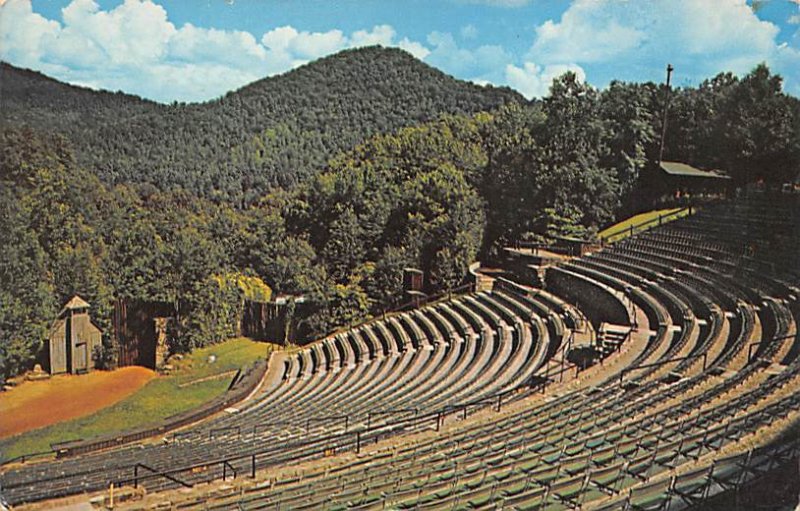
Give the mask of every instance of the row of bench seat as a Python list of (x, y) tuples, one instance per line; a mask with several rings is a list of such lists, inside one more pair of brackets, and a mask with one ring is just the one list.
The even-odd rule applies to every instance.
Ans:
[[(2, 475), (2, 481), (11, 502), (31, 500), (63, 492), (105, 487), (110, 480), (128, 478), (135, 463), (143, 463), (159, 471), (200, 462), (205, 459), (265, 451), (265, 442), (274, 443), (276, 453), (282, 450), (285, 443), (308, 441), (370, 424), (373, 428), (408, 416), (412, 410), (420, 415), (465, 402), (472, 402), (521, 385), (531, 377), (545, 361), (549, 342), (548, 333), (541, 320), (524, 300), (517, 301), (509, 294), (475, 293), (413, 311), (391, 316), (330, 337), (301, 350), (288, 359), (281, 384), (265, 390), (238, 413), (225, 415), (181, 433), (166, 444), (131, 447), (86, 456), (79, 460), (63, 460), (19, 469)], [(261, 456), (266, 464), (271, 456)]]
[[(177, 506), (222, 509), (563, 509), (589, 504), (607, 509), (679, 509), (702, 504), (707, 497), (748, 481), (747, 470), (762, 465), (766, 450), (751, 451), (746, 462), (742, 440), (800, 411), (800, 395), (786, 390), (800, 386), (800, 336), (797, 332), (799, 306), (790, 291), (799, 283), (792, 271), (764, 276), (765, 284), (757, 286), (755, 266), (731, 273), (731, 262), (712, 258), (742, 240), (724, 234), (724, 228), (747, 221), (736, 209), (708, 210), (701, 216), (635, 236), (599, 253), (563, 264), (559, 269), (607, 294), (610, 300), (633, 301), (632, 316), (647, 318), (635, 331), (648, 338), (624, 365), (611, 364), (600, 384), (553, 394), (543, 401), (523, 394), (520, 398), (525, 405), (488, 423), (467, 422), (416, 441), (398, 441), (391, 449), (374, 450), (341, 464), (243, 487), (236, 495), (188, 498)], [(319, 445), (302, 443), (299, 439), (319, 439), (342, 428), (337, 417), (345, 412), (357, 424), (374, 411), (434, 410), (510, 388), (541, 370), (580, 322), (601, 323), (602, 317), (589, 318), (550, 293), (512, 281), (497, 280), (492, 292), (477, 293), (369, 324), (332, 337), (297, 354), (280, 385), (267, 390), (239, 414), (223, 417), (196, 429), (196, 438), (157, 449), (140, 449), (143, 457), (159, 468), (159, 456), (174, 456), (186, 463), (198, 459), (215, 459), (226, 452), (259, 453), (257, 469), (294, 463), (318, 456)], [(90, 462), (44, 466), (2, 475), (15, 499), (95, 487)], [(219, 478), (218, 467), (202, 473), (185, 470), (178, 475), (196, 482)], [(738, 226), (736, 232), (747, 234), (770, 224), (768, 214), (755, 215), (752, 224)], [(323, 412), (333, 421), (314, 428), (297, 426)], [(331, 448), (353, 449), (351, 437), (333, 436)], [(152, 491), (174, 487), (174, 482), (161, 478), (147, 483)], [(229, 438), (206, 438), (211, 427), (236, 432)], [(247, 472), (247, 459), (230, 461), (238, 474)], [(275, 438), (287, 444), (265, 451), (263, 443)], [(116, 452), (138, 456), (134, 448)], [(745, 356), (756, 342), (754, 357)], [(687, 250), (687, 240), (698, 248)], [(242, 433), (253, 424), (253, 434)], [(782, 219), (775, 229), (787, 227)]]
[[(711, 261), (670, 249), (660, 253), (658, 246), (637, 245), (635, 241), (565, 266), (572, 272), (620, 291), (630, 287), (633, 301), (646, 314), (653, 333), (644, 350), (635, 357), (629, 367), (682, 354), (716, 353), (705, 370), (698, 367), (694, 358), (671, 363), (670, 370), (688, 373), (678, 381), (666, 384), (659, 369), (640, 371), (634, 376), (640, 385), (630, 388), (614, 385), (614, 374), (595, 389), (575, 391), (486, 426), (468, 427), (384, 456), (377, 454), (357, 466), (337, 468), (335, 481), (324, 475), (309, 475), (303, 485), (274, 481), (268, 491), (256, 491), (235, 503), (282, 509), (296, 508), (407, 509), (554, 509), (607, 500), (604, 509), (679, 509), (697, 504), (714, 492), (729, 490), (734, 482), (746, 482), (757, 463), (750, 465), (743, 459), (763, 459), (763, 449), (719, 458), (713, 454), (785, 416), (800, 411), (800, 397), (795, 393), (782, 397), (781, 390), (800, 383), (800, 366), (795, 349), (786, 345), (797, 342), (797, 307), (784, 296), (767, 296), (761, 288), (754, 292), (750, 282), (723, 272)], [(748, 344), (761, 341), (753, 361), (740, 365)], [(764, 372), (767, 364), (784, 361), (785, 369), (772, 377)], [(697, 468), (675, 475), (675, 468), (698, 463)], [(724, 247), (715, 237), (707, 246), (719, 251)], [(311, 489), (321, 487), (324, 495), (313, 495)], [(220, 501), (218, 509), (231, 507)]]

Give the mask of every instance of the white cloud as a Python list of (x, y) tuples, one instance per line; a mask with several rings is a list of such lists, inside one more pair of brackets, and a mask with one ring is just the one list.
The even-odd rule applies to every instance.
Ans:
[(125, 65), (140, 66), (157, 62), (165, 56), (167, 42), (176, 32), (174, 25), (167, 20), (167, 14), (164, 8), (149, 1), (127, 0), (122, 4), (110, 11), (101, 11), (95, 0), (73, 0), (62, 12), (67, 33), (72, 35), (72, 40), (75, 44), (81, 39), (91, 42), (105, 53), (111, 65)]
[(575, 73), (579, 81), (584, 82), (586, 78), (585, 72), (580, 66), (573, 64), (564, 65), (560, 64), (548, 65), (543, 68), (531, 62), (525, 62), (522, 67), (518, 67), (512, 64), (508, 64), (505, 69), (505, 77), (508, 84), (517, 90), (529, 99), (536, 97), (542, 97), (548, 95), (553, 79), (569, 71), (571, 71)]
[(550, 20), (536, 28), (536, 39), (529, 55), (539, 57), (542, 61), (557, 62), (567, 59), (579, 60), (583, 62), (593, 62), (602, 61), (639, 46), (646, 35), (637, 29), (621, 25), (618, 21), (612, 18), (599, 19), (586, 13), (586, 7), (593, 5), (585, 3), (569, 9), (564, 15), (560, 23), (555, 23)]
[(273, 56), (277, 58), (315, 58), (332, 53), (346, 47), (347, 39), (341, 30), (333, 30), (326, 32), (315, 32), (299, 31), (290, 26), (283, 26), (265, 33), (261, 39), (262, 44), (269, 49)]
[(428, 35), (427, 41), (431, 47), (430, 54), (425, 58), (427, 62), (449, 73), (472, 81), (485, 80), (495, 83), (501, 83), (503, 67), (506, 63), (512, 61), (513, 57), (505, 51), (503, 47), (496, 45), (483, 45), (473, 49), (459, 47), (452, 34), (433, 31)]
[(744, 0), (644, 0), (630, 1), (608, 0), (576, 0), (557, 21), (550, 20), (537, 27), (535, 39), (525, 59), (542, 64), (573, 62), (582, 65), (606, 65), (606, 71), (622, 75), (636, 69), (641, 74), (661, 76), (663, 65), (670, 61), (681, 75), (694, 81), (725, 71), (732, 71), (739, 74), (746, 73), (759, 62), (766, 61), (792, 80), (798, 80), (798, 66), (793, 68), (789, 63), (797, 61), (798, 51), (792, 47), (778, 45), (776, 41), (779, 29), (776, 25), (758, 18)]
[[(157, 98), (174, 98), (177, 90), (189, 96), (179, 99), (184, 101), (193, 100), (198, 101), (216, 97), (234, 88), (240, 87), (264, 77), (263, 73), (256, 69), (251, 70), (231, 67), (224, 64), (218, 64), (213, 63), (193, 63), (177, 64), (173, 63), (161, 64), (142, 70), (143, 74), (137, 78), (135, 82), (148, 81), (152, 84), (148, 87), (148, 93)], [(126, 77), (120, 80), (119, 89), (128, 90), (125, 84), (130, 83), (130, 79)], [(108, 83), (106, 79), (102, 85), (104, 89)]]
[[(94, 0), (74, 0), (62, 10), (62, 24), (48, 19), (49, 32), (38, 37), (39, 53), (28, 51), (25, 59), (6, 49), (9, 45), (13, 48), (22, 38), (4, 29), (2, 34), (12, 40), (2, 48), (2, 57), (13, 63), (38, 69), (70, 82), (92, 87), (126, 91), (162, 101), (208, 99), (260, 77), (269, 67), (266, 50), (247, 32), (199, 28), (189, 24), (177, 29), (170, 21), (164, 8), (148, 0), (127, 0), (111, 10), (102, 10)], [(37, 27), (43, 18), (32, 12), (29, 0), (9, 0), (0, 7), (0, 18), (28, 33), (30, 27)]]
[(256, 41), (255, 37), (248, 32), (240, 31), (229, 31), (200, 28), (187, 23), (169, 39), (168, 52), (171, 59), (183, 61), (190, 63), (203, 62), (209, 64), (230, 65), (234, 64), (238, 67), (244, 67), (255, 65), (265, 60), (267, 53), (266, 49)]
[(371, 31), (361, 30), (354, 32), (351, 36), (349, 46), (354, 47), (377, 45), (381, 45), (388, 46), (393, 44), (393, 41), (396, 34), (394, 29), (388, 25), (379, 25), (374, 27)]
[(317, 58), (334, 53), (343, 49), (373, 45), (396, 46), (407, 49), (413, 53), (425, 55), (426, 49), (417, 43), (405, 38), (396, 44), (395, 40), (396, 32), (390, 25), (378, 25), (369, 30), (358, 30), (347, 36), (340, 30), (335, 29), (325, 32), (315, 32), (299, 31), (293, 27), (289, 26), (278, 27), (265, 33), (261, 38), (261, 42), (268, 51), (267, 60), (271, 63), (270, 67), (283, 71)]
[(39, 62), (58, 35), (60, 28), (58, 23), (47, 19), (33, 12), (30, 2), (24, 1), (9, 0), (0, 5), (0, 50), (5, 59), (29, 66)]
[(759, 20), (743, 0), (679, 0), (667, 2), (659, 0), (621, 1), (609, 0), (576, 0), (563, 14), (558, 22), (550, 20), (536, 28), (537, 36), (529, 55), (544, 61), (560, 61), (564, 59), (585, 62), (604, 61), (635, 52), (644, 53), (671, 48), (674, 53), (703, 54), (718, 52), (757, 52), (770, 47), (778, 30), (773, 24)]
[(404, 38), (398, 42), (398, 47), (410, 53), (418, 59), (423, 60), (430, 54), (430, 50), (420, 43), (415, 41), (412, 41), (407, 38)]
[(468, 50), (459, 48), (451, 34), (434, 31), (427, 36), (427, 41), (433, 48), (427, 59), (432, 64), (445, 70), (451, 73), (462, 73), (474, 65), (474, 58)]

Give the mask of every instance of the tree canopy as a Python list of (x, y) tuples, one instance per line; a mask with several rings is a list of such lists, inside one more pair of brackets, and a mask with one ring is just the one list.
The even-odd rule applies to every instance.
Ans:
[(367, 137), (438, 118), (442, 114), (469, 114), (492, 109), (509, 102), (524, 102), (524, 98), (510, 89), (476, 85), (455, 79), (397, 49), (370, 47), (340, 52), (280, 75), (258, 81), (206, 103), (163, 105), (120, 93), (115, 94), (65, 85), (40, 74), (2, 64), (3, 91), (0, 107), (7, 122), (65, 136), (72, 142), (78, 162), (91, 169), (107, 184), (146, 183), (163, 191), (181, 188), (204, 198), (247, 206), (276, 186), (292, 187), (323, 168), (331, 156), (354, 146)]

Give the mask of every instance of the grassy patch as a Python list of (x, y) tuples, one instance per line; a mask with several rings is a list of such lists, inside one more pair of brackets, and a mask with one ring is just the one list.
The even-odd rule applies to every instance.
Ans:
[[(634, 233), (651, 228), (657, 225), (655, 221), (662, 215), (662, 224), (688, 215), (688, 211), (681, 208), (673, 208), (668, 209), (654, 210), (649, 212), (641, 213), (611, 226), (599, 233), (600, 237), (612, 242), (618, 241), (630, 236), (630, 228), (634, 225)], [(636, 228), (643, 224), (648, 224), (641, 229)]]
[[(241, 338), (198, 350), (175, 363), (175, 370), (172, 374), (156, 377), (134, 394), (113, 405), (87, 416), (27, 432), (0, 441), (0, 459), (8, 459), (24, 454), (51, 450), (49, 444), (77, 439), (88, 439), (93, 437), (122, 432), (132, 428), (156, 424), (166, 417), (194, 408), (225, 392), (233, 376), (196, 381), (207, 377), (236, 370), (268, 355), (273, 346)], [(216, 362), (208, 362), (211, 355), (216, 355)]]

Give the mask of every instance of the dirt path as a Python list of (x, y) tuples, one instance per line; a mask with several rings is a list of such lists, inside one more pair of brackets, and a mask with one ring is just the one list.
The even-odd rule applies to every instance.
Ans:
[(143, 367), (131, 366), (114, 371), (95, 371), (81, 376), (61, 375), (42, 381), (25, 382), (11, 391), (0, 394), (0, 439), (73, 418), (84, 416), (115, 403), (132, 394), (156, 376), (154, 372)]

